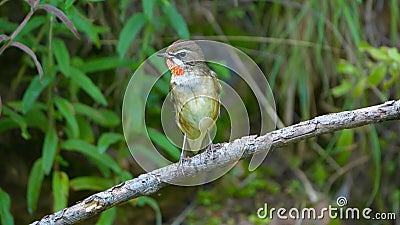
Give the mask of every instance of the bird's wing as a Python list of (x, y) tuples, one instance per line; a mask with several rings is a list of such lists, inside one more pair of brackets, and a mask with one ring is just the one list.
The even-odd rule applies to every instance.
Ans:
[(215, 83), (214, 81), (215, 87), (217, 90), (218, 95), (219, 95), (221, 91), (221, 87), (222, 88), (219, 80), (217, 75), (214, 71), (210, 69), (210, 73), (211, 77), (213, 77), (215, 81)]
[(169, 87), (170, 93), (170, 98), (172, 103), (175, 103), (174, 94), (172, 91), (173, 87), (173, 85), (174, 84), (170, 83), (170, 89)]

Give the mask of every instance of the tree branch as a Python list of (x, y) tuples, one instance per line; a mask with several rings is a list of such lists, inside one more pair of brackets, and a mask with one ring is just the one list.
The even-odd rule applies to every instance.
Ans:
[[(395, 101), (391, 101), (375, 106), (325, 115), (271, 132), (258, 137), (256, 135), (243, 137), (228, 143), (215, 144), (212, 156), (207, 152), (197, 155), (186, 161), (184, 166), (185, 172), (184, 176), (191, 176), (209, 171), (226, 166), (242, 158), (246, 158), (256, 153), (266, 151), (270, 148), (276, 148), (330, 132), (391, 120), (400, 119), (400, 100)], [(137, 197), (154, 193), (169, 183), (182, 179), (183, 175), (177, 163), (170, 165), (139, 176), (138, 177), (119, 184), (105, 191), (97, 193), (72, 206), (52, 214), (44, 216), (40, 221), (36, 221), (31, 224), (69, 224), (78, 222), (86, 219), (105, 210)]]

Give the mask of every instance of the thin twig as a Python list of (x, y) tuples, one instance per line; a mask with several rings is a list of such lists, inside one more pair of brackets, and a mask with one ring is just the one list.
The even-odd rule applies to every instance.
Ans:
[(12, 44), (12, 42), (22, 29), (27, 23), (32, 16), (33, 14), (33, 10), (30, 10), (29, 12), (24, 19), (19, 25), (15, 31), (14, 31), (9, 39), (6, 43), (1, 46), (0, 51), (0, 56), (4, 51), (4, 50)]
[(170, 224), (173, 225), (178, 225), (182, 224), (190, 212), (193, 211), (193, 210), (196, 206), (196, 202), (194, 199), (180, 214), (173, 222), (173, 223)]
[[(345, 129), (353, 128), (384, 121), (400, 119), (400, 100), (395, 101), (389, 101), (383, 104), (355, 110), (336, 113), (325, 115), (271, 132), (258, 137), (256, 135), (243, 137), (228, 143), (217, 144), (213, 146), (214, 151), (211, 158), (210, 154), (204, 153), (195, 156), (185, 162), (185, 176), (193, 176), (217, 169), (231, 164), (243, 158), (249, 157), (254, 154), (269, 150), (270, 145), (273, 149), (323, 134)], [(152, 194), (171, 183), (181, 180), (183, 176), (177, 163), (172, 164), (142, 175), (117, 185), (105, 191), (92, 195), (70, 207), (47, 216), (31, 224), (70, 224), (82, 221), (105, 210), (137, 197)]]
[(350, 170), (368, 161), (368, 157), (367, 156), (363, 156), (363, 157), (356, 159), (353, 161), (352, 161), (339, 170), (328, 179), (327, 184), (325, 190), (327, 194), (329, 190), (336, 180)]

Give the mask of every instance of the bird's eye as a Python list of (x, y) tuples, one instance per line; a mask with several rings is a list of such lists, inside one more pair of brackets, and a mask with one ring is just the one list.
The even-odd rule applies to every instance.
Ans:
[(182, 58), (186, 57), (187, 53), (185, 52), (180, 52), (179, 54), (178, 52), (178, 57), (181, 58)]

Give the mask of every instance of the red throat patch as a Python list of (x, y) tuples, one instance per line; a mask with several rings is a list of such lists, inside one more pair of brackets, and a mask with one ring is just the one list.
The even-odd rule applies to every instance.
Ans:
[(173, 76), (180, 76), (184, 74), (185, 73), (184, 69), (174, 64), (170, 59), (166, 59), (166, 61), (167, 65)]

